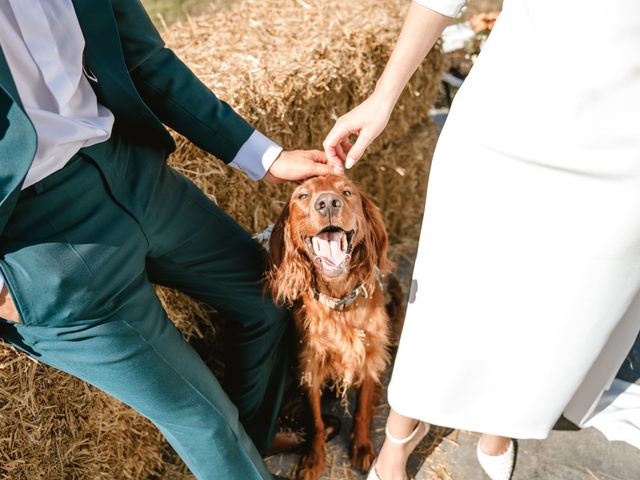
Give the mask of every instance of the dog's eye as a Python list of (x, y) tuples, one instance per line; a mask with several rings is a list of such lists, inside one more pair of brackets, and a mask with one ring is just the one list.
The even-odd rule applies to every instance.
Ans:
[(343, 193), (344, 196), (351, 196), (352, 194), (352, 192), (348, 190), (344, 190)]
[(307, 193), (301, 193), (300, 195), (299, 193), (298, 199), (302, 200), (308, 198), (309, 198), (310, 195)]

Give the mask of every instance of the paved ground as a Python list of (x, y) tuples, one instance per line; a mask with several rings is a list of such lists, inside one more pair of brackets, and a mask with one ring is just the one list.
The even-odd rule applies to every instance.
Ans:
[[(590, 428), (580, 432), (557, 431), (544, 441), (523, 441), (519, 443), (517, 466), (512, 480), (548, 480), (552, 479), (565, 480), (631, 480), (640, 478), (640, 451), (625, 443), (617, 442), (608, 442), (600, 432)], [(442, 448), (449, 467), (449, 472), (454, 479), (483, 479), (475, 457), (475, 447), (478, 435), (466, 432), (456, 432), (451, 436), (458, 439), (459, 446), (443, 443)], [(416, 477), (420, 480), (430, 479), (429, 472), (424, 470)]]

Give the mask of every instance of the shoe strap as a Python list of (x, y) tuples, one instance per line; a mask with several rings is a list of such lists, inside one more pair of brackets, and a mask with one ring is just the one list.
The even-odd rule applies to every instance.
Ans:
[(423, 424), (423, 422), (419, 422), (413, 431), (407, 437), (403, 438), (398, 438), (392, 435), (389, 430), (388, 425), (385, 426), (385, 433), (390, 442), (397, 445), (403, 445), (409, 442), (417, 435), (418, 431)]

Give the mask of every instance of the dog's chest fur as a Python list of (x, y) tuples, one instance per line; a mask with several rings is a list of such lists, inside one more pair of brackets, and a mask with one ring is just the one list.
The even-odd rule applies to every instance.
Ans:
[[(301, 305), (294, 310), (294, 317), (300, 341), (298, 345), (302, 385), (321, 386), (327, 382), (343, 389), (360, 383), (366, 376), (370, 376), (377, 382), (388, 360), (388, 319), (384, 307), (375, 307), (384, 303), (378, 298), (359, 298), (344, 311), (336, 311), (318, 302), (311, 295), (304, 297)], [(376, 291), (374, 295), (382, 296), (381, 291)]]

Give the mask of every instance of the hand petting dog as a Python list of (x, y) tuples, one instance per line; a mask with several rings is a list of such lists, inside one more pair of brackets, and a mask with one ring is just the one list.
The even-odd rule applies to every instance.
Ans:
[(342, 168), (335, 164), (329, 164), (326, 156), (324, 152), (316, 150), (297, 150), (293, 151), (282, 151), (273, 163), (263, 178), (265, 182), (274, 184), (289, 181), (297, 181), (304, 180), (311, 177), (332, 174), (342, 174)]

